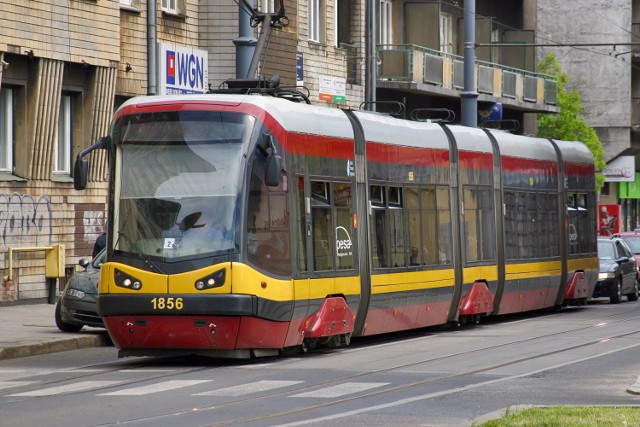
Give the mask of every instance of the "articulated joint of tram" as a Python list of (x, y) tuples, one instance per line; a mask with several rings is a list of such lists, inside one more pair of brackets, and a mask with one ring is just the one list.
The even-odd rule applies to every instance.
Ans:
[(301, 325), (301, 333), (303, 337), (303, 349), (312, 349), (318, 346), (323, 345), (331, 347), (338, 347), (348, 345), (354, 329), (354, 317), (349, 308), (344, 298), (340, 296), (334, 296), (326, 298), (318, 309), (304, 320)]
[(486, 283), (482, 281), (477, 281), (472, 286), (468, 293), (462, 296), (459, 306), (458, 314), (460, 323), (473, 323), (475, 324), (479, 323), (481, 316), (487, 315), (493, 312), (493, 297)]

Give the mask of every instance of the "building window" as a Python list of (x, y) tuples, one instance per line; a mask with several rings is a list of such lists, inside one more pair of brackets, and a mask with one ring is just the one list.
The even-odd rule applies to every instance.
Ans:
[(161, 0), (161, 8), (163, 12), (169, 14), (173, 15), (186, 16), (186, 5), (185, 0)]
[(136, 9), (140, 9), (140, 0), (119, 0), (120, 5), (129, 8)]
[(14, 98), (14, 93), (13, 89), (4, 87), (0, 89), (0, 171), (14, 173), (14, 111), (15, 107)]
[(325, 31), (324, 32), (325, 18), (325, 13), (324, 0), (309, 0), (309, 40), (320, 43), (324, 43)]
[(450, 14), (440, 13), (440, 49), (442, 52), (451, 53), (453, 52), (453, 46), (452, 23), (452, 17)]
[(70, 173), (72, 138), (72, 97), (68, 94), (63, 94), (61, 98), (61, 103), (59, 113), (58, 132), (55, 147), (54, 160), (55, 158), (54, 171), (56, 173)]
[(336, 47), (348, 47), (353, 44), (351, 33), (352, 5), (350, 0), (335, 0), (334, 6), (335, 22), (335, 33), (334, 35)]
[(393, 16), (392, 12), (393, 4), (391, 0), (380, 0), (379, 7), (380, 5), (379, 22), (379, 43), (384, 45), (385, 44), (393, 44)]
[(177, 0), (162, 0), (161, 5), (162, 10), (166, 12), (171, 13), (177, 14), (178, 12), (177, 4)]

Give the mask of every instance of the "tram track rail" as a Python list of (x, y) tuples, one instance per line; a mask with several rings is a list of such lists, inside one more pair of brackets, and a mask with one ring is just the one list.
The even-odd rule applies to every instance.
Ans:
[[(415, 389), (415, 399), (427, 399), (486, 385), (501, 378), (473, 382), (473, 377), (511, 366), (564, 354), (599, 344), (627, 339), (640, 334), (640, 315), (632, 311), (609, 315), (603, 313), (587, 325), (581, 318), (581, 311), (576, 311), (578, 319), (565, 312), (525, 317), (515, 321), (492, 322), (485, 335), (481, 327), (474, 326), (426, 334), (422, 330), (367, 339), (355, 340), (352, 347), (332, 350), (322, 350), (295, 357), (285, 357), (273, 359), (256, 359), (252, 361), (225, 361), (213, 360), (216, 366), (202, 358), (182, 358), (178, 359), (158, 358), (119, 361), (106, 364), (86, 365), (78, 368), (78, 373), (40, 382), (37, 387), (50, 386), (89, 379), (97, 375), (105, 376), (121, 371), (148, 370), (149, 375), (103, 388), (100, 392), (156, 381), (168, 380), (186, 375), (212, 373), (218, 370), (252, 369), (261, 371), (267, 369), (284, 369), (292, 362), (304, 365), (315, 360), (327, 363), (337, 358), (357, 356), (361, 352), (369, 353), (388, 347), (417, 343), (433, 348), (437, 341), (470, 337), (481, 344), (483, 337), (501, 335), (501, 325), (507, 327), (521, 323), (554, 321), (563, 316), (567, 318), (567, 327), (555, 331), (532, 324), (533, 333), (526, 336), (508, 338), (502, 342), (471, 346), (455, 351), (445, 351), (436, 355), (428, 351), (414, 361), (358, 372), (339, 370), (334, 378), (289, 387), (205, 405), (195, 405), (183, 410), (163, 412), (137, 418), (120, 419), (100, 426), (114, 426), (140, 425), (190, 412), (224, 411), (233, 408), (256, 407), (270, 399), (282, 399), (289, 395), (307, 392), (348, 382), (374, 380), (377, 376), (401, 372), (430, 371), (429, 366), (472, 357), (483, 359), (483, 364), (456, 372), (443, 372), (419, 379), (320, 402), (305, 402), (293, 408), (272, 411), (268, 414), (249, 414), (206, 424), (212, 427), (250, 425), (281, 425), (283, 419), (339, 407), (358, 402), (363, 409), (377, 407), (366, 403), (385, 394), (409, 394)], [(479, 357), (478, 354), (505, 353), (512, 347), (537, 348), (536, 343), (552, 340), (567, 343), (516, 357), (495, 360), (490, 357)], [(34, 385), (27, 385), (3, 390), (3, 395), (31, 389)], [(430, 385), (440, 387), (439, 392), (423, 394), (420, 388)], [(451, 386), (446, 383), (458, 383), (466, 377), (470, 379), (468, 387)], [(394, 398), (389, 403), (399, 405), (412, 400)], [(0, 403), (0, 407), (5, 404), (26, 398), (19, 397)], [(547, 366), (538, 372), (557, 368), (556, 364)], [(569, 326), (576, 321), (582, 323), (577, 326)], [(569, 337), (580, 337), (576, 343)], [(68, 393), (66, 397), (73, 398), (74, 393)], [(599, 357), (600, 353), (594, 352), (594, 357)], [(636, 344), (619, 349), (640, 345)]]
[[(629, 331), (613, 334), (604, 334), (606, 338), (600, 336), (585, 340), (578, 344), (562, 346), (551, 351), (545, 351), (524, 357), (520, 357), (499, 363), (490, 363), (476, 369), (470, 369), (455, 373), (447, 373), (401, 384), (345, 397), (332, 399), (327, 402), (303, 405), (293, 409), (282, 411), (276, 411), (267, 415), (249, 416), (207, 424), (211, 427), (248, 425), (274, 422), (274, 425), (280, 425), (275, 421), (285, 417), (294, 416), (358, 401), (364, 402), (368, 399), (390, 393), (406, 391), (430, 384), (443, 383), (453, 380), (476, 375), (534, 360), (577, 350), (602, 343), (603, 339), (612, 340), (625, 338), (640, 334), (640, 315), (631, 314), (622, 317), (614, 316), (606, 324), (629, 324), (634, 326)], [(193, 408), (189, 411), (223, 411), (234, 406), (253, 405), (265, 400), (282, 398), (295, 393), (302, 393), (351, 381), (361, 381), (383, 374), (419, 367), (457, 357), (467, 357), (482, 352), (494, 351), (513, 346), (525, 346), (541, 340), (573, 334), (583, 335), (587, 332), (597, 330), (602, 332), (605, 321), (572, 328), (548, 334), (542, 334), (473, 349), (449, 353), (436, 357), (425, 358), (414, 362), (394, 365), (387, 368), (343, 376), (329, 380), (292, 388), (264, 393), (257, 396), (245, 397), (231, 401)], [(320, 351), (304, 357), (311, 361), (314, 357), (328, 357), (346, 352), (368, 351), (380, 345), (394, 345), (399, 343), (396, 337), (378, 337), (372, 341), (384, 344), (356, 344), (355, 348), (330, 351)], [(454, 393), (489, 384), (495, 381), (484, 381), (476, 384), (470, 383), (469, 387), (459, 387), (447, 388), (430, 395), (418, 395), (418, 399), (434, 398), (449, 393)], [(171, 412), (149, 418), (115, 422), (103, 426), (135, 424), (155, 419), (179, 415), (181, 412)], [(408, 333), (418, 340), (446, 336), (447, 331), (420, 338), (416, 332)], [(280, 363), (288, 363), (286, 358), (267, 365), (277, 368)], [(535, 371), (540, 372), (557, 368), (557, 364)], [(196, 372), (212, 368), (208, 367), (195, 369), (188, 372)], [(235, 369), (237, 366), (219, 366), (224, 369)], [(474, 327), (467, 327), (463, 331), (473, 331)], [(562, 312), (547, 316), (563, 316)], [(288, 424), (283, 425), (297, 425), (296, 423)], [(598, 353), (592, 357), (599, 357)]]

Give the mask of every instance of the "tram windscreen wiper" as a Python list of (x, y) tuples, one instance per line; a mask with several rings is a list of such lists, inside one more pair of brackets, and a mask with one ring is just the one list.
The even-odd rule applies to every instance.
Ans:
[(118, 238), (123, 237), (127, 244), (136, 251), (138, 256), (143, 259), (145, 264), (158, 273), (165, 274), (160, 268), (149, 260), (149, 259), (137, 246), (124, 232), (118, 231)]

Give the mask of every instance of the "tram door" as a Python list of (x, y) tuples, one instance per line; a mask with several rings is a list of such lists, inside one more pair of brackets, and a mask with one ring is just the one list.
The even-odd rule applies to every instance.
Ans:
[[(311, 299), (323, 298), (328, 295), (339, 294), (347, 295), (352, 286), (350, 282), (356, 274), (357, 258), (354, 216), (354, 189), (351, 180), (330, 178), (307, 178), (299, 177), (297, 202), (299, 222), (297, 236), (297, 275), (300, 279), (296, 280), (296, 299), (300, 298), (304, 291), (304, 283), (308, 283), (307, 293)], [(309, 278), (305, 282), (304, 276)]]

